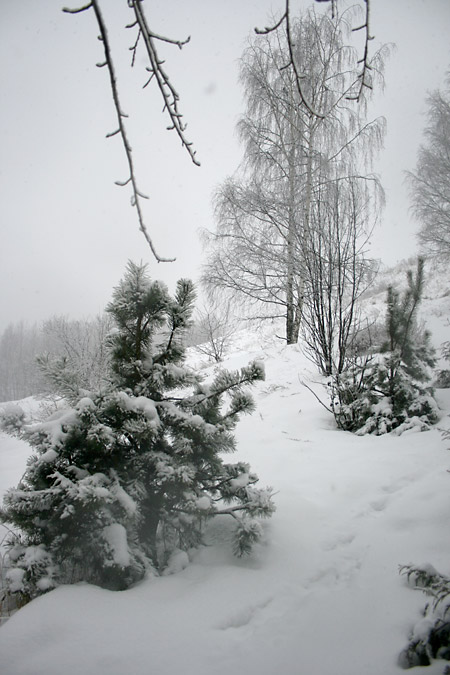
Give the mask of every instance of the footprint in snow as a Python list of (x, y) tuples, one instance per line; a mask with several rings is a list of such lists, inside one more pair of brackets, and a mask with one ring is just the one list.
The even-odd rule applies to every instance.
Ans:
[(254, 605), (248, 606), (231, 615), (229, 618), (217, 625), (218, 630), (238, 629), (248, 625), (257, 617), (258, 617), (265, 608), (272, 602), (273, 598), (271, 597), (262, 602)]
[(331, 551), (336, 549), (342, 546), (350, 545), (354, 540), (356, 535), (352, 533), (347, 534), (343, 534), (338, 537), (337, 538), (325, 543), (323, 546), (324, 550)]

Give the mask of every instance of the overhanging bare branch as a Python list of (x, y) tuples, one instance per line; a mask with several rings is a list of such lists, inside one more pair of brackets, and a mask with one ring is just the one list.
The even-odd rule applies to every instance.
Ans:
[[(155, 77), (164, 103), (163, 111), (167, 111), (172, 124), (167, 129), (174, 129), (190, 156), (194, 164), (200, 165), (192, 146), (185, 136), (186, 125), (182, 121), (182, 116), (178, 107), (179, 96), (163, 66), (163, 62), (158, 55), (155, 44), (156, 40), (176, 45), (181, 49), (191, 39), (181, 40), (174, 40), (151, 31), (146, 21), (141, 4), (142, 0), (128, 0), (128, 5), (134, 14), (134, 20), (126, 28), (138, 27), (138, 33), (134, 44), (130, 49), (132, 53), (132, 67), (135, 62), (137, 49), (140, 42), (144, 43), (150, 63), (148, 70), (150, 77), (144, 87)], [(106, 135), (108, 139), (120, 134), (128, 163), (129, 175), (126, 180), (116, 182), (121, 188), (131, 183), (132, 189), (131, 203), (136, 209), (140, 229), (144, 236), (157, 262), (170, 262), (176, 259), (162, 257), (157, 253), (145, 223), (140, 199), (149, 199), (138, 187), (136, 173), (133, 161), (132, 150), (127, 134), (124, 119), (128, 117), (123, 111), (121, 107), (115, 71), (107, 29), (98, 0), (92, 0), (87, 4), (78, 8), (64, 8), (63, 11), (69, 14), (77, 14), (92, 8), (95, 14), (100, 33), (99, 39), (103, 44), (105, 55), (104, 61), (97, 63), (97, 67), (108, 67), (113, 101), (117, 116), (118, 128)]]
[[(178, 41), (158, 35), (149, 29), (141, 4), (141, 0), (130, 0), (129, 6), (133, 9), (139, 29), (141, 35), (150, 61), (151, 67), (147, 69), (150, 74), (150, 79), (155, 78), (164, 102), (164, 110), (166, 110), (171, 120), (172, 124), (168, 129), (175, 130), (179, 137), (183, 146), (189, 154), (194, 164), (200, 167), (200, 163), (196, 157), (196, 153), (192, 147), (192, 142), (188, 141), (185, 135), (186, 126), (182, 121), (182, 116), (178, 107), (179, 95), (172, 84), (167, 73), (163, 67), (163, 61), (159, 58), (156, 46), (155, 39), (177, 45), (180, 49), (189, 42), (190, 37), (183, 41)], [(138, 42), (132, 49), (134, 50)]]
[(128, 139), (124, 121), (125, 115), (122, 110), (119, 97), (116, 77), (106, 26), (97, 0), (92, 0), (91, 6), (94, 10), (100, 32), (100, 37), (104, 47), (105, 59), (109, 74), (113, 100), (116, 111), (118, 124), (118, 130), (107, 136), (120, 134), (127, 159), (129, 170), (129, 178), (123, 182), (115, 182), (120, 186), (124, 186), (131, 183), (133, 192), (132, 199), (132, 204), (136, 209), (140, 229), (144, 236), (155, 258), (159, 262), (172, 262), (175, 258), (163, 258), (157, 252), (147, 229), (144, 219), (140, 202), (142, 195), (138, 188), (135, 170), (132, 155), (132, 149)]

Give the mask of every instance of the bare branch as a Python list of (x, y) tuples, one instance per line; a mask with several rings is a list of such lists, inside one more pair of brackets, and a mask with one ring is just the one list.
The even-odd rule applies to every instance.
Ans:
[(196, 159), (196, 153), (192, 148), (192, 143), (187, 140), (184, 132), (187, 126), (182, 123), (182, 115), (178, 108), (179, 95), (172, 84), (167, 73), (162, 67), (164, 62), (159, 58), (155, 43), (156, 40), (167, 42), (171, 44), (175, 44), (180, 48), (189, 41), (189, 37), (184, 41), (175, 41), (152, 32), (149, 28), (142, 8), (140, 0), (130, 0), (129, 5), (133, 10), (144, 42), (151, 66), (148, 70), (151, 74), (150, 78), (143, 87), (146, 87), (152, 78), (155, 77), (164, 102), (164, 110), (166, 110), (172, 122), (170, 129), (174, 129), (180, 138), (183, 147), (185, 147), (195, 165), (200, 166), (200, 162)]
[(286, 18), (286, 12), (285, 12), (280, 19), (274, 26), (270, 27), (266, 27), (263, 29), (258, 29), (256, 26), (254, 30), (256, 34), (261, 35), (266, 35), (277, 30), (282, 24), (283, 22)]
[[(139, 30), (137, 35), (136, 40), (133, 46), (129, 48), (132, 52), (132, 56), (131, 67), (134, 67), (136, 57), (137, 49), (141, 35), (141, 31)], [(127, 27), (127, 28), (135, 26), (137, 23), (137, 21), (132, 24), (125, 27)]]
[[(301, 100), (311, 115), (318, 118), (323, 119), (325, 115), (317, 111), (306, 96), (302, 82), (303, 78), (298, 68), (295, 57), (294, 48), (295, 46), (292, 40), (289, 1), (291, 0), (286, 0), (285, 11), (279, 20), (273, 26), (262, 29), (255, 28), (255, 33), (259, 35), (267, 35), (278, 30), (284, 23), (285, 27), (290, 58), (289, 61), (282, 69), (292, 68), (295, 74), (297, 90)], [(370, 34), (370, 0), (363, 0), (365, 4), (365, 18), (364, 23), (357, 27), (352, 29), (353, 33), (360, 30), (365, 30), (365, 38), (363, 56), (357, 63), (362, 64), (362, 68), (354, 84), (357, 89), (356, 93), (349, 93), (346, 97), (347, 100), (354, 100), (359, 102), (364, 89), (373, 89), (368, 76), (371, 69), (369, 55), (369, 41), (374, 39)], [(316, 0), (316, 2), (331, 2), (332, 14), (333, 20), (336, 15), (336, 10), (337, 0)]]
[(107, 30), (99, 7), (98, 0), (92, 0), (90, 5), (94, 10), (100, 32), (101, 40), (104, 46), (105, 58), (109, 74), (113, 100), (117, 115), (118, 125), (118, 130), (113, 135), (120, 133), (128, 163), (130, 175), (128, 179), (124, 182), (115, 181), (120, 186), (124, 186), (131, 182), (133, 191), (132, 202), (136, 209), (140, 228), (155, 258), (159, 262), (170, 262), (174, 260), (173, 258), (164, 258), (159, 255), (156, 250), (146, 227), (140, 203), (141, 194), (137, 186), (137, 182), (132, 155), (132, 150), (127, 135), (125, 126), (123, 121), (126, 116), (122, 111), (120, 103), (115, 72), (108, 37)]
[(310, 386), (306, 384), (307, 383), (299, 378), (298, 378), (300, 383), (303, 386), (312, 394), (321, 405), (324, 408), (330, 413), (333, 414), (333, 413), (332, 409), (327, 406), (314, 391)]
[(289, 0), (286, 0), (285, 11), (280, 19), (274, 26), (265, 28), (262, 30), (255, 28), (255, 33), (259, 35), (266, 35), (272, 32), (276, 32), (280, 28), (283, 23), (285, 23), (289, 56), (289, 62), (282, 68), (285, 69), (291, 67), (295, 75), (296, 86), (301, 101), (309, 112), (314, 117), (321, 118), (325, 117), (322, 114), (316, 111), (308, 100), (303, 90), (301, 81), (302, 79), (295, 60), (294, 49), (291, 32)]
[[(182, 115), (178, 108), (179, 96), (162, 66), (164, 62), (159, 58), (155, 45), (156, 40), (176, 45), (181, 48), (190, 41), (190, 37), (184, 40), (174, 40), (153, 32), (148, 27), (141, 5), (141, 0), (129, 0), (128, 5), (134, 12), (135, 20), (128, 24), (127, 28), (139, 27), (134, 45), (130, 49), (132, 56), (131, 67), (135, 65), (137, 50), (141, 36), (143, 38), (151, 67), (147, 69), (151, 76), (143, 86), (146, 87), (155, 76), (164, 102), (163, 111), (167, 110), (172, 123), (169, 129), (175, 129), (180, 139), (190, 156), (194, 164), (200, 165), (192, 146), (193, 144), (187, 140), (184, 133), (187, 126), (182, 121)], [(114, 131), (107, 134), (107, 139), (117, 135), (121, 136), (129, 167), (129, 178), (125, 181), (115, 181), (118, 186), (125, 186), (131, 183), (133, 191), (131, 202), (136, 209), (140, 230), (144, 235), (151, 249), (154, 256), (158, 262), (173, 262), (174, 258), (163, 258), (157, 254), (145, 224), (141, 207), (140, 200), (150, 198), (137, 188), (137, 181), (133, 162), (131, 146), (129, 142), (123, 120), (128, 117), (121, 109), (114, 66), (105, 23), (100, 8), (98, 0), (93, 0), (82, 7), (73, 9), (64, 8), (64, 12), (74, 14), (93, 8), (100, 31), (98, 38), (104, 45), (105, 60), (96, 64), (100, 68), (107, 66), (109, 73), (113, 100), (118, 120), (118, 128)]]
[(91, 1), (90, 3), (80, 8), (74, 9), (66, 8), (66, 7), (61, 10), (65, 13), (74, 14), (80, 13), (89, 9), (93, 6)]
[(364, 88), (372, 89), (372, 86), (367, 78), (368, 74), (371, 69), (369, 61), (369, 41), (374, 39), (370, 34), (370, 0), (364, 0), (366, 10), (364, 23), (359, 26), (352, 29), (354, 33), (361, 30), (365, 30), (365, 38), (363, 56), (358, 62), (358, 64), (362, 64), (362, 70), (358, 76), (359, 86), (357, 93), (348, 95), (346, 100), (354, 100), (359, 102), (363, 92)]

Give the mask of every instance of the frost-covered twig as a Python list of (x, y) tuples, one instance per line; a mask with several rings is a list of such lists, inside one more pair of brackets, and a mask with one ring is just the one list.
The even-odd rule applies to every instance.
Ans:
[[(282, 25), (285, 24), (286, 35), (289, 54), (289, 61), (283, 68), (290, 68), (294, 71), (296, 85), (300, 100), (311, 115), (318, 118), (324, 118), (325, 115), (317, 111), (309, 100), (305, 93), (302, 80), (306, 77), (300, 73), (295, 57), (294, 52), (295, 45), (292, 39), (289, 0), (285, 0), (285, 11), (279, 20), (272, 26), (266, 27), (262, 29), (255, 28), (255, 32), (259, 35), (266, 35), (279, 30)], [(358, 60), (358, 65), (361, 65), (361, 70), (354, 84), (358, 83), (358, 91), (354, 94), (349, 93), (345, 98), (359, 102), (364, 88), (372, 89), (372, 85), (368, 80), (368, 76), (369, 72), (372, 68), (369, 62), (369, 41), (374, 38), (370, 34), (370, 0), (362, 0), (365, 4), (365, 16), (364, 23), (352, 29), (353, 33), (361, 30), (365, 30), (365, 38), (362, 58)], [(336, 17), (336, 10), (337, 0), (316, 0), (316, 2), (331, 2), (332, 8), (332, 18)]]
[[(173, 262), (175, 258), (166, 258), (159, 255), (156, 250), (144, 220), (141, 200), (149, 198), (138, 187), (131, 146), (128, 139), (124, 120), (127, 116), (122, 110), (119, 97), (117, 82), (107, 30), (98, 0), (92, 0), (87, 4), (76, 9), (64, 8), (63, 11), (70, 14), (77, 14), (93, 8), (100, 33), (99, 38), (104, 47), (105, 61), (96, 64), (100, 67), (108, 67), (113, 101), (117, 116), (118, 128), (107, 134), (107, 139), (120, 134), (128, 162), (129, 176), (125, 181), (116, 181), (117, 185), (121, 187), (131, 184), (132, 190), (132, 196), (131, 203), (136, 209), (140, 229), (144, 236), (157, 262)], [(199, 165), (192, 147), (192, 143), (187, 140), (184, 134), (186, 127), (181, 120), (182, 116), (178, 108), (179, 96), (162, 66), (163, 64), (156, 51), (155, 40), (159, 40), (177, 45), (180, 49), (190, 38), (183, 41), (175, 40), (156, 34), (149, 29), (141, 5), (141, 0), (129, 0), (128, 5), (134, 11), (135, 21), (126, 28), (138, 26), (139, 30), (135, 43), (130, 49), (133, 53), (132, 66), (134, 65), (137, 47), (142, 36), (151, 65), (147, 70), (151, 75), (144, 88), (154, 76), (157, 81), (164, 103), (163, 111), (167, 111), (172, 124), (168, 129), (174, 129), (180, 138), (183, 145), (187, 150), (193, 162)]]
[(370, 0), (364, 0), (366, 9), (365, 14), (365, 19), (364, 23), (357, 27), (352, 29), (354, 33), (361, 30), (365, 30), (365, 35), (363, 57), (358, 62), (358, 64), (362, 64), (361, 72), (358, 77), (359, 81), (359, 89), (356, 95), (349, 95), (345, 98), (349, 100), (355, 100), (359, 102), (364, 88), (372, 89), (372, 84), (367, 80), (368, 72), (372, 69), (369, 63), (369, 41), (374, 39), (370, 34)]
[(307, 385), (304, 381), (299, 378), (299, 382), (309, 391), (311, 392), (316, 399), (326, 410), (332, 414), (333, 414), (333, 410), (327, 406), (313, 390), (312, 388)]
[(324, 117), (322, 114), (315, 110), (311, 103), (308, 99), (303, 89), (302, 82), (303, 77), (300, 73), (294, 55), (294, 46), (291, 33), (290, 13), (289, 0), (286, 0), (285, 10), (282, 16), (276, 24), (270, 27), (266, 27), (262, 29), (255, 28), (255, 33), (259, 35), (266, 35), (272, 32), (276, 32), (284, 22), (286, 31), (289, 54), (289, 61), (283, 68), (292, 68), (294, 73), (297, 90), (301, 101), (312, 116), (320, 118)]
[(150, 78), (144, 87), (154, 78), (156, 79), (160, 92), (164, 102), (164, 110), (167, 111), (172, 123), (168, 130), (175, 130), (181, 140), (182, 146), (186, 148), (194, 164), (200, 166), (199, 162), (196, 158), (196, 152), (193, 150), (192, 143), (187, 140), (185, 134), (186, 125), (182, 121), (182, 115), (179, 111), (178, 105), (179, 95), (172, 84), (169, 77), (163, 67), (163, 62), (159, 57), (156, 49), (155, 40), (158, 40), (177, 45), (180, 49), (190, 41), (190, 37), (183, 41), (178, 41), (156, 34), (149, 29), (141, 4), (141, 0), (130, 0), (130, 6), (134, 11), (137, 23), (150, 61), (151, 67), (146, 69), (150, 74)]

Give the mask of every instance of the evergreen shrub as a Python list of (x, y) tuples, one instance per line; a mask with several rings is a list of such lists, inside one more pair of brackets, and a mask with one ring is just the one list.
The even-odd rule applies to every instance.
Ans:
[(438, 410), (431, 387), (427, 386), (435, 361), (429, 333), (419, 328), (416, 320), (417, 310), (423, 293), (424, 275), (424, 260), (419, 258), (416, 275), (409, 271), (407, 275), (408, 286), (403, 295), (392, 287), (387, 288), (385, 338), (378, 352), (370, 353), (356, 357), (353, 363), (342, 373), (330, 378), (329, 387), (332, 410), (339, 428), (361, 434), (373, 433), (378, 435), (395, 430), (399, 433), (414, 426), (424, 430), (438, 420)]
[[(8, 573), (9, 589), (29, 599), (61, 583), (86, 581), (111, 589), (125, 589), (149, 572), (159, 574), (178, 551), (187, 551), (201, 542), (204, 523), (217, 514), (231, 515), (236, 523), (234, 549), (237, 556), (248, 552), (262, 532), (257, 518), (270, 516), (274, 510), (271, 489), (255, 488), (258, 479), (245, 462), (225, 463), (223, 455), (236, 449), (232, 431), (241, 413), (253, 411), (253, 400), (245, 388), (265, 376), (261, 364), (255, 362), (237, 372), (220, 371), (212, 382), (205, 384), (184, 363), (183, 335), (190, 325), (195, 296), (191, 281), (179, 280), (173, 299), (163, 284), (149, 279), (145, 266), (130, 263), (107, 309), (116, 324), (109, 340), (111, 370), (108, 383), (101, 391), (74, 393), (71, 380), (67, 389), (68, 405), (36, 425), (27, 423), (20, 408), (9, 408), (2, 423), (5, 430), (26, 440), (35, 451), (17, 488), (8, 490), (0, 513), (2, 521), (11, 524), (20, 533), (10, 539), (11, 568)], [(60, 385), (63, 373), (54, 374)]]
[[(405, 575), (410, 585), (414, 588), (421, 590), (430, 597), (430, 601), (426, 606), (421, 620), (416, 623), (411, 632), (409, 643), (399, 656), (399, 665), (405, 669), (417, 666), (429, 666), (435, 658), (450, 661), (450, 578), (440, 574), (430, 565), (415, 567), (410, 565), (400, 567), (401, 574)], [(448, 673), (450, 670), (447, 666), (443, 673)]]

